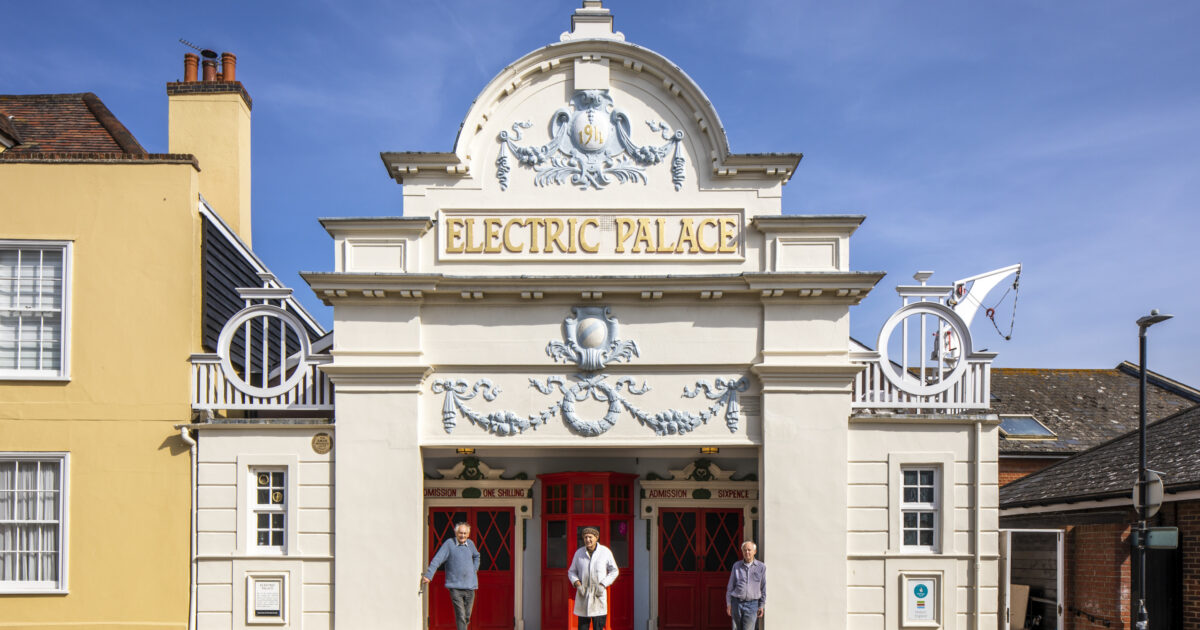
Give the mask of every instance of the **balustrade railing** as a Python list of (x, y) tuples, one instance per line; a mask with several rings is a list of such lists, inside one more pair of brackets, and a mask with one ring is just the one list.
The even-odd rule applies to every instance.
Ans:
[(330, 338), (323, 338), (315, 350), (304, 323), (295, 313), (290, 288), (276, 286), (275, 278), (269, 274), (260, 274), (264, 281), (263, 288), (238, 288), (245, 306), (226, 321), (217, 340), (215, 353), (192, 355), (192, 408), (198, 410), (265, 410), (278, 411), (333, 410), (334, 385), (319, 367), (333, 361), (326, 351)]
[(333, 410), (334, 387), (328, 377), (318, 367), (333, 360), (327, 355), (310, 355), (301, 375), (295, 380), (295, 384), (280, 393), (269, 396), (261, 395), (259, 388), (249, 388), (225, 377), (219, 354), (197, 354), (190, 357), (192, 368), (191, 375), (192, 409), (204, 410)]
[[(930, 394), (916, 394), (897, 385), (883, 370), (887, 369), (895, 372), (897, 365), (885, 365), (879, 353), (872, 351), (855, 351), (850, 353), (850, 361), (868, 366), (854, 378), (852, 408), (859, 409), (914, 410), (933, 410), (951, 413), (958, 411), (987, 409), (990, 405), (990, 370), (995, 353), (976, 353), (966, 359), (966, 369), (942, 391)], [(919, 383), (917, 376), (910, 373), (903, 380)]]

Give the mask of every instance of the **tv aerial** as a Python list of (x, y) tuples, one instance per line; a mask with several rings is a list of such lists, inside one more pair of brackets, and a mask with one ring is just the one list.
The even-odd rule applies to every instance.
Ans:
[(210, 49), (203, 49), (188, 41), (182, 38), (181, 37), (178, 41), (182, 44), (199, 52), (202, 57), (206, 59), (215, 59), (218, 57), (218, 53)]

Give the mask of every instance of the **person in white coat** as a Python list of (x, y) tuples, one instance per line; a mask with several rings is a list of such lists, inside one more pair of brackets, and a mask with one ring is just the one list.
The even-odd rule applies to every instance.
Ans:
[(576, 590), (574, 612), (578, 620), (578, 630), (604, 630), (607, 612), (607, 599), (606, 590), (618, 578), (619, 570), (610, 549), (598, 543), (599, 530), (592, 527), (585, 527), (582, 531), (584, 546), (579, 548), (575, 553), (568, 572), (568, 578)]

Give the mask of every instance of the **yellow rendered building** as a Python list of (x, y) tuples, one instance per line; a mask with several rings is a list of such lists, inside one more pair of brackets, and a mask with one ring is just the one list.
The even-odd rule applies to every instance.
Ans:
[(216, 59), (205, 59), (205, 74), (197, 80), (198, 57), (187, 55), (184, 82), (169, 83), (170, 154), (149, 154), (94, 94), (0, 95), (0, 628), (187, 628), (193, 597), (189, 568), (192, 551), (190, 438), (176, 427), (192, 422), (189, 356), (212, 348), (221, 324), (243, 304), (231, 286), (274, 286), (274, 281), (250, 251), (250, 97), (235, 76), (235, 58), (227, 52), (218, 75)]

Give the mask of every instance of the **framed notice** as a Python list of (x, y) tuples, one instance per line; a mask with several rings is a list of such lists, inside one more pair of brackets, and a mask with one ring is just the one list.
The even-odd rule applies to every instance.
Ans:
[(902, 575), (903, 619), (903, 625), (910, 627), (940, 627), (940, 610), (941, 604), (940, 581), (937, 576), (925, 575)]
[(247, 623), (264, 624), (286, 624), (286, 604), (287, 578), (286, 574), (256, 574), (247, 576)]

